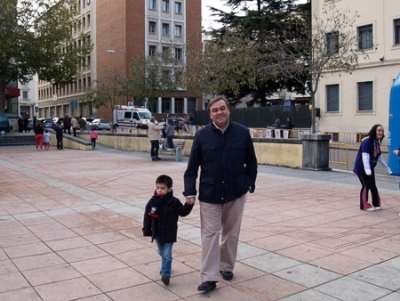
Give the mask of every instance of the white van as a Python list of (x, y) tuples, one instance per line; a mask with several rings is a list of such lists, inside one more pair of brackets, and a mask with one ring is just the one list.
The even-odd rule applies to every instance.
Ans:
[(147, 129), (147, 124), (152, 116), (151, 112), (148, 109), (140, 107), (118, 105), (114, 107), (113, 114), (113, 128), (122, 127), (132, 127), (144, 129)]

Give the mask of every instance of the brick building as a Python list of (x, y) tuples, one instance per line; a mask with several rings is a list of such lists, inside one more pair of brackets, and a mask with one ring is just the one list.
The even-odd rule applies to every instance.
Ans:
[[(115, 71), (125, 75), (129, 72), (129, 64), (133, 56), (142, 54), (149, 55), (153, 50), (162, 51), (164, 47), (169, 46), (176, 56), (181, 55), (183, 61), (186, 61), (183, 49), (188, 42), (201, 44), (201, 0), (122, 0), (77, 0), (80, 10), (80, 25), (73, 29), (77, 38), (80, 32), (89, 33), (94, 47), (91, 53), (87, 58), (85, 66), (80, 67), (80, 72), (74, 83), (56, 91), (49, 83), (39, 81), (38, 90), (39, 117), (46, 117), (65, 116), (65, 114), (101, 117), (111, 119), (111, 109), (102, 107), (96, 110), (84, 103), (87, 90), (106, 74)], [(167, 96), (163, 95), (158, 96), (157, 113), (174, 113), (178, 114), (193, 113), (201, 104), (199, 99), (188, 91), (181, 90)], [(127, 96), (126, 104), (131, 101)]]

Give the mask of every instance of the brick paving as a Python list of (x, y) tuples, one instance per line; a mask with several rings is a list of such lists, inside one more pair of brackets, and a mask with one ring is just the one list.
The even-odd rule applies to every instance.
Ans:
[(144, 206), (153, 192), (155, 178), (163, 172), (173, 177), (175, 195), (183, 201), (183, 176), (187, 159), (176, 163), (173, 156), (162, 155), (163, 161), (152, 162), (148, 153), (138, 153), (116, 150), (100, 146), (94, 151), (63, 150), (35, 151), (32, 146), (0, 147), (0, 300), (46, 301), (69, 300), (103, 301), (108, 300), (283, 300), (287, 301), (302, 300), (312, 301), (331, 300), (400, 300), (400, 204), (398, 178), (378, 176), (383, 210), (375, 212), (365, 212), (358, 209), (359, 182), (353, 174), (344, 172), (317, 172), (260, 165), (255, 194), (248, 194), (242, 226), (237, 263), (233, 281), (220, 280), (215, 291), (205, 294), (197, 292), (197, 286), (201, 281), (199, 272), (201, 252), (198, 203), (189, 216), (180, 220), (178, 238), (173, 250), (174, 258), (171, 282), (167, 287), (159, 279), (160, 260), (154, 243), (147, 237), (142, 237), (141, 227)]

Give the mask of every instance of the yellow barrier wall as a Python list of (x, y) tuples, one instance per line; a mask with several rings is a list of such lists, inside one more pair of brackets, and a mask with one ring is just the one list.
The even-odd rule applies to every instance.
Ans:
[[(300, 168), (302, 167), (302, 145), (301, 141), (292, 139), (288, 140), (284, 139), (260, 139), (254, 138), (254, 146), (259, 165), (263, 164)], [(109, 134), (99, 134), (99, 138), (97, 143), (117, 149), (128, 150), (142, 152), (150, 152), (150, 143), (147, 136), (136, 136), (119, 134), (115, 135)], [(185, 156), (189, 156), (193, 141), (193, 138), (185, 139), (174, 138), (175, 143), (183, 144), (182, 154)], [(77, 133), (79, 137), (89, 140), (89, 135)]]
[[(87, 151), (88, 150), (92, 150), (92, 147), (90, 143), (81, 143), (80, 141), (68, 138), (69, 135), (67, 136), (64, 135), (63, 142), (63, 147), (66, 148), (72, 149), (83, 150)], [(55, 132), (51, 131), (49, 131), (51, 138), (50, 144), (51, 146), (56, 148), (57, 146), (57, 142)], [(88, 136), (87, 134), (87, 139), (89, 139)]]

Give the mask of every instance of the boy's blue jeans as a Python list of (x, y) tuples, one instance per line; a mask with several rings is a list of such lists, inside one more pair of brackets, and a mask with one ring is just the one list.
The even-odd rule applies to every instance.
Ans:
[(162, 244), (161, 239), (158, 235), (155, 238), (157, 244), (158, 250), (158, 252), (162, 259), (161, 270), (160, 272), (162, 276), (166, 276), (170, 277), (171, 275), (172, 257), (172, 251), (173, 243), (163, 243)]

